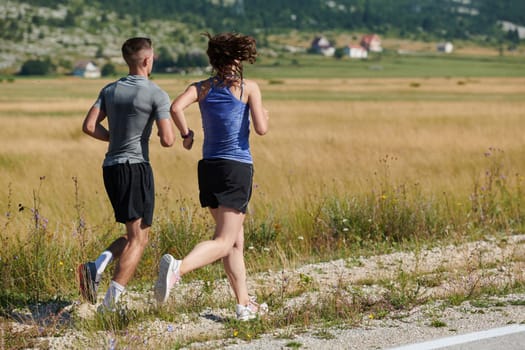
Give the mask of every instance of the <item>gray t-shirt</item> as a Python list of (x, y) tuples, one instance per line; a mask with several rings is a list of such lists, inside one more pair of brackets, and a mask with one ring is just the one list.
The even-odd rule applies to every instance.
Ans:
[(103, 167), (127, 162), (132, 163), (149, 162), (149, 139), (151, 134), (153, 121), (161, 119), (170, 118), (170, 102), (168, 94), (157, 85), (144, 76), (129, 75), (104, 87), (101, 91), (95, 105), (107, 114), (109, 133), (109, 146), (103, 163)]

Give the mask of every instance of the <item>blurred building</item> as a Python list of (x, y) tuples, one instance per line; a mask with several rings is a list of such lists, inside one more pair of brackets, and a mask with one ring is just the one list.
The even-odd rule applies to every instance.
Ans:
[(89, 61), (80, 61), (76, 63), (72, 74), (75, 76), (86, 78), (98, 78), (102, 75), (100, 70), (93, 62)]

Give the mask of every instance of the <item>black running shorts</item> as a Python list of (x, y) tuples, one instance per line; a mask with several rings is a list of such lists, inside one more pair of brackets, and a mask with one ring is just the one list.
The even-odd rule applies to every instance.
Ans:
[(151, 226), (153, 218), (154, 204), (155, 198), (153, 173), (149, 163), (140, 163), (134, 164), (124, 163), (103, 167), (103, 175), (105, 187), (113, 208), (116, 221), (121, 223), (125, 223), (136, 219), (141, 218), (144, 225)]
[(253, 164), (223, 159), (201, 159), (198, 164), (199, 199), (202, 207), (218, 208), (220, 206), (234, 209), (245, 214), (252, 192), (253, 170)]

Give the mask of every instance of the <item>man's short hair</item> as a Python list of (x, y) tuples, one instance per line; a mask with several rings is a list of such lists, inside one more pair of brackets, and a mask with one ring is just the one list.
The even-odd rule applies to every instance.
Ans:
[(130, 65), (136, 64), (139, 59), (143, 58), (138, 54), (144, 50), (150, 50), (152, 47), (152, 42), (150, 38), (144, 37), (134, 37), (126, 40), (122, 46), (122, 55), (127, 64)]

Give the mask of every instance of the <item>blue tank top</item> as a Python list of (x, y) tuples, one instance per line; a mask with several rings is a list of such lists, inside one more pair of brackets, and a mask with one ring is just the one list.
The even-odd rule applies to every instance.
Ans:
[(249, 145), (249, 129), (250, 125), (249, 114), (249, 106), (233, 95), (228, 86), (215, 77), (196, 83), (199, 96), (206, 95), (199, 98), (199, 106), (201, 114), (204, 133), (203, 154), (203, 159), (214, 159), (219, 158), (233, 160), (245, 163), (253, 163)]

